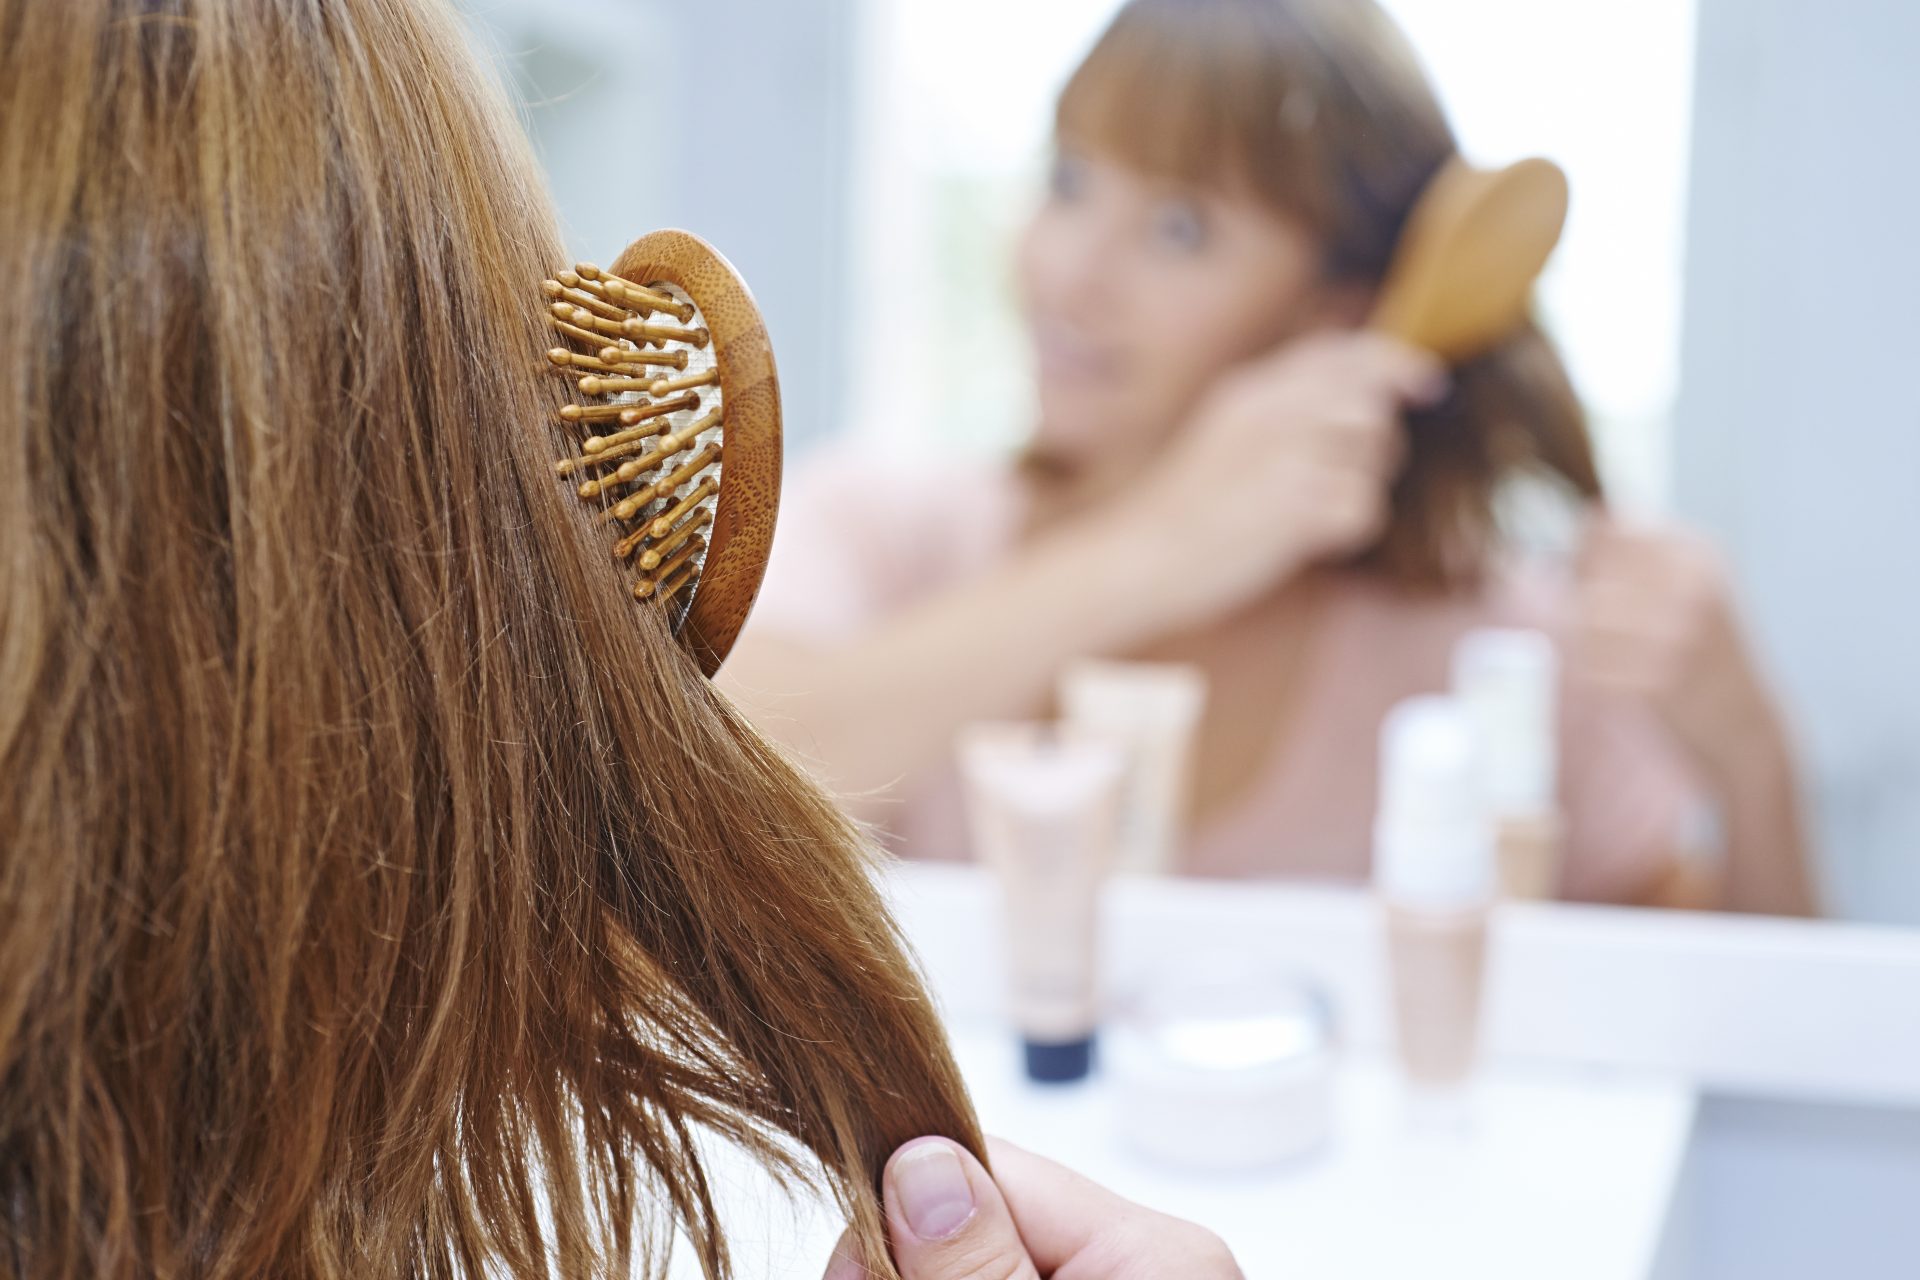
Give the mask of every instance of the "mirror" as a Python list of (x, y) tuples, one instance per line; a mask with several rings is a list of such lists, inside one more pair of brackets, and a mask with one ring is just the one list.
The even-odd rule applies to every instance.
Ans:
[[(1920, 619), (1895, 584), (1920, 580), (1920, 530), (1909, 511), (1920, 446), (1910, 429), (1915, 393), (1901, 374), (1918, 336), (1903, 298), (1920, 268), (1897, 214), (1914, 196), (1883, 95), (1912, 93), (1886, 48), (1901, 46), (1905, 19), (1883, 15), (1883, 41), (1855, 28), (1803, 40), (1791, 3), (1757, 13), (1725, 3), (1546, 9), (1509, 0), (1389, 0), (1385, 7), (1426, 69), (1466, 156), (1490, 162), (1546, 154), (1567, 170), (1574, 196), (1564, 238), (1537, 290), (1537, 310), (1584, 404), (1610, 513), (1683, 525), (1718, 550), (1743, 640), (1778, 716), (1804, 806), (1805, 843), (1824, 912), (1841, 918), (1920, 925), (1920, 683), (1907, 676)], [(663, 131), (664, 185), (598, 164), (582, 122), (644, 99), (653, 113), (698, 93), (693, 58), (657, 58), (666, 80), (635, 87), (604, 53), (624, 29), (669, 52), (698, 33), (666, 4), (570, 10), (497, 1), (471, 9), (477, 31), (506, 54), (581, 252), (641, 220), (700, 227), (723, 245), (755, 284), (779, 347), (798, 472), (851, 436), (868, 452), (924, 452), (998, 466), (1032, 439), (1038, 355), (1019, 298), (1021, 237), (1047, 194), (1055, 97), (1116, 10), (1111, 0), (1032, 6), (821, 2), (772, 17), (756, 9), (734, 59), (757, 72), (739, 94), (703, 96), (700, 129), (754, 140), (721, 158), (692, 129)], [(1280, 749), (1231, 716), (1202, 733), (1200, 811), (1250, 780), (1222, 776), (1221, 760)], [(1236, 706), (1236, 659), (1185, 643), (1143, 643), (1135, 656), (1193, 659), (1213, 668), (1215, 705)], [(1770, 47), (1809, 61), (1791, 81), (1754, 73)], [(1726, 839), (1726, 814), (1692, 813), (1685, 830), (1702, 846)], [(1581, 534), (1527, 515), (1508, 522), (1575, 549)], [(1706, 762), (1680, 744), (1681, 767), (1698, 779)], [(1293, 697), (1285, 681), (1258, 686), (1269, 703)], [(1719, 811), (1726, 787), (1711, 781), (1695, 788)], [(778, 189), (783, 216), (772, 219), (757, 192)], [(959, 829), (951, 806), (929, 821)], [(1623, 897), (1618, 881), (1592, 895)]]

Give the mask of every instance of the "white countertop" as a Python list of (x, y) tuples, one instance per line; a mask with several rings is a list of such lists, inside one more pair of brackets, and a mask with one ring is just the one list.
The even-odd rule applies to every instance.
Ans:
[[(887, 890), (953, 1032), (956, 1051), (988, 1130), (1078, 1168), (1129, 1197), (1210, 1226), (1231, 1244), (1251, 1280), (1434, 1277), (1649, 1280), (1688, 1149), (1698, 1092), (1920, 1106), (1920, 937), (1895, 931), (1797, 922), (1556, 906), (1509, 907), (1497, 922), (1487, 1009), (1486, 1059), (1469, 1130), (1448, 1135), (1412, 1126), (1385, 1047), (1386, 1018), (1377, 913), (1364, 893), (1326, 886), (1143, 880), (1116, 882), (1108, 905), (1106, 970), (1112, 986), (1201, 948), (1223, 948), (1312, 973), (1334, 996), (1347, 1049), (1336, 1072), (1334, 1137), (1319, 1155), (1262, 1175), (1202, 1176), (1156, 1166), (1127, 1150), (1114, 1125), (1114, 1096), (1103, 1078), (1067, 1088), (1028, 1085), (1006, 1017), (995, 885), (972, 867), (903, 866), (887, 873)], [(757, 1169), (730, 1152), (716, 1152), (714, 1170), (741, 1276), (817, 1278), (842, 1224), (823, 1206), (785, 1202)], [(671, 1274), (698, 1275), (684, 1256)]]
[(1021, 1078), (1015, 1044), (999, 1029), (961, 1034), (957, 1050), (987, 1129), (1079, 1169), (1130, 1198), (1208, 1226), (1229, 1242), (1248, 1277), (1380, 1278), (1457, 1276), (1477, 1280), (1645, 1280), (1656, 1254), (1669, 1200), (1685, 1151), (1693, 1108), (1692, 1091), (1678, 1082), (1613, 1073), (1492, 1070), (1481, 1079), (1466, 1129), (1442, 1132), (1410, 1123), (1397, 1076), (1389, 1063), (1373, 1055), (1350, 1056), (1337, 1071), (1333, 1136), (1321, 1153), (1261, 1174), (1203, 1175), (1157, 1167), (1130, 1152), (1117, 1134), (1113, 1092), (1103, 1080), (1066, 1088), (1029, 1085)]
[[(1101, 1079), (1067, 1087), (1030, 1085), (1020, 1075), (1017, 1046), (1002, 1027), (960, 1029), (955, 1047), (987, 1130), (1072, 1165), (1126, 1196), (1212, 1228), (1229, 1242), (1248, 1277), (1378, 1280), (1411, 1276), (1481, 1280), (1645, 1280), (1653, 1262), (1692, 1120), (1693, 1093), (1679, 1083), (1612, 1073), (1491, 1071), (1478, 1086), (1469, 1127), (1459, 1132), (1426, 1130), (1408, 1123), (1397, 1077), (1388, 1065), (1367, 1054), (1347, 1059), (1336, 1076), (1334, 1135), (1319, 1154), (1258, 1174), (1204, 1175), (1156, 1167), (1128, 1150), (1115, 1129), (1113, 1092)], [(788, 1205), (744, 1160), (717, 1152), (717, 1177), (742, 1276), (818, 1278), (842, 1223), (818, 1204)], [(683, 1257), (673, 1275), (698, 1275)]]

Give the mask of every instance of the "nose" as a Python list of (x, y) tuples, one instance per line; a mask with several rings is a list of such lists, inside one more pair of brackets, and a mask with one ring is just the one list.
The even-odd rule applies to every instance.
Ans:
[(1041, 300), (1061, 318), (1079, 322), (1094, 319), (1109, 310), (1117, 297), (1117, 278), (1120, 270), (1122, 230), (1116, 219), (1095, 208), (1081, 208), (1056, 213), (1032, 246), (1036, 260), (1033, 266)]

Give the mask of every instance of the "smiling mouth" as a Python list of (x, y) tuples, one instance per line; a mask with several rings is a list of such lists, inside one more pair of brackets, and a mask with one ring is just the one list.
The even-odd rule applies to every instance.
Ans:
[(1112, 349), (1056, 328), (1040, 326), (1034, 330), (1033, 339), (1039, 373), (1043, 380), (1068, 384), (1104, 383), (1112, 381), (1120, 372), (1121, 362)]

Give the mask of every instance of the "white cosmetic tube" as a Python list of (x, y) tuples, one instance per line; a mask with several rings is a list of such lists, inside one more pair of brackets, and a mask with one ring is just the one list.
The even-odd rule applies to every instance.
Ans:
[(1023, 1043), (1029, 1078), (1055, 1084), (1084, 1078), (1090, 1071), (1099, 1016), (1098, 969), (1098, 921), (1101, 889), (1113, 861), (1118, 799), (1126, 761), (1120, 744), (1040, 724), (988, 724), (965, 729), (958, 745), (973, 837), (979, 858), (997, 872), (1003, 888), (1013, 1012)]
[(1468, 1081), (1476, 1056), (1490, 914), (1497, 890), (1493, 840), (1478, 791), (1478, 748), (1472, 721), (1452, 698), (1420, 696), (1400, 703), (1389, 715), (1382, 732), (1381, 800), (1375, 828), (1375, 885), (1385, 909), (1395, 1023), (1401, 1062), (1410, 1081), (1428, 1092), (1449, 1092)]
[(1187, 825), (1193, 745), (1206, 694), (1205, 673), (1192, 665), (1083, 660), (1068, 663), (1058, 686), (1063, 720), (1074, 730), (1102, 735), (1124, 743), (1128, 754), (1127, 777), (1121, 801), (1118, 870), (1137, 873), (1165, 873), (1175, 869)]
[(1482, 785), (1488, 812), (1495, 826), (1496, 854), (1503, 894), (1511, 899), (1534, 900), (1555, 897), (1560, 883), (1564, 824), (1556, 796), (1557, 774), (1556, 716), (1558, 661), (1551, 639), (1536, 630), (1487, 629), (1470, 632), (1457, 643), (1453, 657), (1453, 692), (1475, 724), (1481, 744)]

